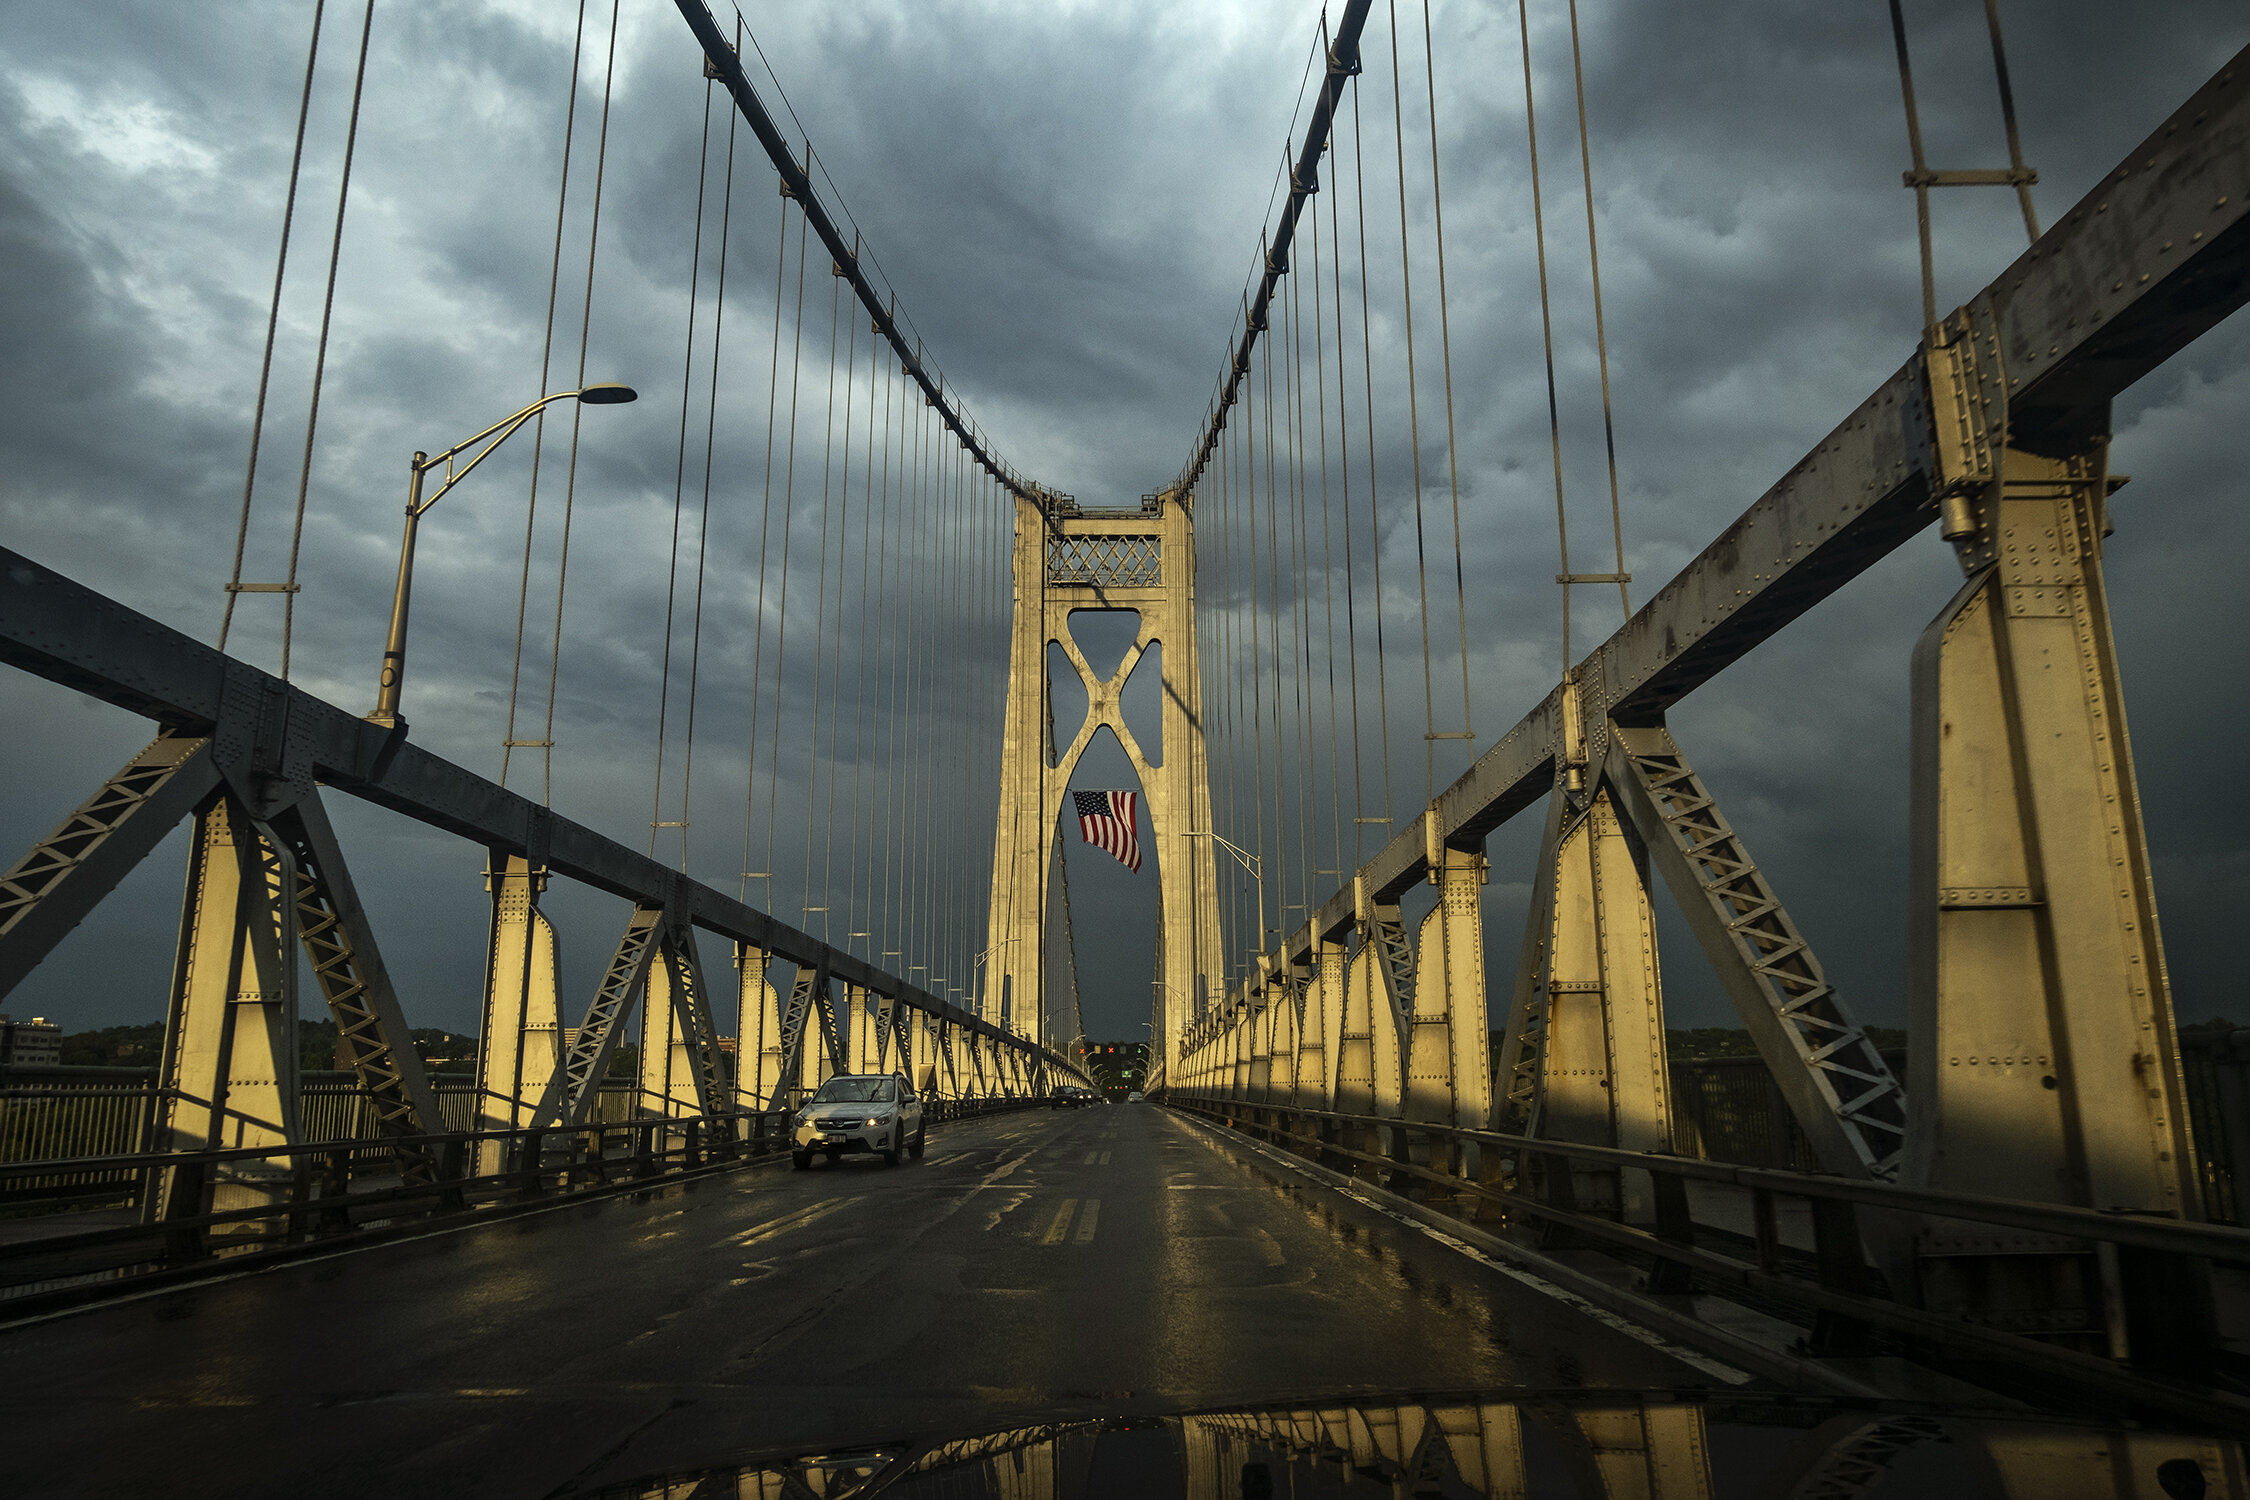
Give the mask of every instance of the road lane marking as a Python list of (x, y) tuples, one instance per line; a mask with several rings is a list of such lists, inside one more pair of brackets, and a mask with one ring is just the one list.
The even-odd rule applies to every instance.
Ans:
[(1074, 1242), (1081, 1244), (1089, 1243), (1094, 1239), (1100, 1208), (1100, 1199), (1087, 1199), (1079, 1218), (1079, 1225)]
[(1266, 1229), (1254, 1227), (1251, 1231), (1252, 1236), (1257, 1240), (1267, 1265), (1271, 1267), (1278, 1267), (1286, 1264), (1286, 1257), (1273, 1236)]
[(1111, 1164), (1112, 1154), (1109, 1150), (1105, 1150), (1099, 1153), (1101, 1165), (1107, 1165)]
[(863, 1196), (833, 1199), (811, 1205), (727, 1238), (727, 1242), (745, 1247), (803, 1228), (844, 1208), (863, 1201)]
[(1060, 1243), (1066, 1236), (1073, 1215), (1077, 1205), (1077, 1199), (1065, 1199), (1042, 1238), (1042, 1244), (1052, 1245)]
[(1085, 1157), (1083, 1165), (1096, 1165), (1101, 1154), (1098, 1151), (1088, 1151)]

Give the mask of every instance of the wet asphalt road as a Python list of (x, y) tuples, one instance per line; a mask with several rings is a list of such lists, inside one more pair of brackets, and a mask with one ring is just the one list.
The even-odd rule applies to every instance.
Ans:
[(1710, 1376), (1324, 1187), (1313, 1186), (1157, 1106), (1012, 1114), (933, 1130), (926, 1160), (891, 1169), (861, 1158), (805, 1172), (769, 1168), (366, 1250), (30, 1324), (0, 1328), (0, 1424), (10, 1490), (25, 1495), (419, 1495), (552, 1496), (764, 1450), (970, 1434), (1024, 1419), (1401, 1392), (1510, 1388), (1708, 1386)]

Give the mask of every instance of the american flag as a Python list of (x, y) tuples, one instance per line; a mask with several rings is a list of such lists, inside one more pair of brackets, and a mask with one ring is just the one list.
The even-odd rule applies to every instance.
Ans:
[(1137, 872), (1141, 864), (1136, 823), (1137, 793), (1126, 791), (1080, 791), (1073, 793), (1084, 841), (1102, 848), (1130, 870)]

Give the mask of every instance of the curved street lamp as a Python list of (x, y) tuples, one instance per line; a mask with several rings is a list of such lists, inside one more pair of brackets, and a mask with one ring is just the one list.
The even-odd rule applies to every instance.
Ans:
[(1189, 838), (1202, 837), (1208, 838), (1234, 858), (1245, 870), (1252, 874), (1257, 886), (1259, 939), (1258, 949), (1262, 964), (1264, 952), (1263, 939), (1269, 930), (1263, 927), (1264, 898), (1262, 856), (1249, 853), (1213, 830), (1188, 830), (1182, 835)]
[[(416, 451), (410, 463), (410, 482), (397, 581), (379, 679), (376, 706), (365, 718), (388, 729), (403, 727), (399, 712), (403, 678), (411, 583), (420, 517), (524, 424), (556, 400), (577, 399), (583, 405), (625, 404), (637, 400), (637, 390), (619, 383), (606, 382), (548, 395), (435, 456)], [(435, 491), (424, 497), (424, 475), (443, 464), (447, 473)], [(482, 441), (486, 445), (456, 470), (455, 457)]]

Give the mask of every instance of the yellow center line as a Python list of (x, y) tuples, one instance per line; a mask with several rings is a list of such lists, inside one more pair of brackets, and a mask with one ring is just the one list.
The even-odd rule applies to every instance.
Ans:
[(1077, 1199), (1065, 1199), (1042, 1238), (1042, 1243), (1050, 1245), (1061, 1243), (1069, 1229), (1070, 1222), (1077, 1205)]
[(1091, 1242), (1094, 1237), (1100, 1209), (1100, 1199), (1087, 1199), (1079, 1219), (1079, 1225), (1075, 1238), (1076, 1243), (1083, 1244)]

